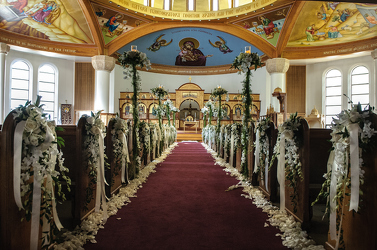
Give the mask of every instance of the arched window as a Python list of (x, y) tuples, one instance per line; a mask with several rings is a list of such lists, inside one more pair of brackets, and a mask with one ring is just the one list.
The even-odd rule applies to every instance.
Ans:
[(55, 68), (51, 65), (47, 64), (45, 64), (39, 68), (38, 75), (38, 95), (42, 96), (41, 100), (41, 104), (44, 104), (44, 109), (45, 113), (49, 114), (51, 120), (55, 119), (55, 121), (57, 117), (56, 108), (56, 102), (57, 98), (56, 97), (57, 91), (56, 76), (56, 72)]
[(330, 69), (327, 73), (325, 77), (325, 87), (326, 91), (325, 95), (326, 95), (325, 103), (326, 125), (326, 127), (330, 127), (333, 116), (334, 117), (341, 112), (342, 89), (342, 76), (340, 71), (335, 69)]
[(11, 72), (10, 105), (10, 109), (14, 109), (20, 105), (24, 105), (28, 100), (31, 100), (32, 93), (31, 92), (31, 70), (29, 65), (24, 61), (20, 60), (13, 63), (11, 67)]
[(369, 71), (366, 67), (362, 66), (357, 66), (352, 70), (351, 75), (351, 99), (353, 103), (358, 105), (359, 101), (363, 108), (369, 104)]

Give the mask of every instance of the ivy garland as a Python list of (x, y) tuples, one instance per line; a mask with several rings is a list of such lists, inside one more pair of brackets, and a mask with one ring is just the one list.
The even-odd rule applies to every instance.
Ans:
[(143, 121), (139, 123), (139, 137), (141, 145), (143, 145), (142, 159), (146, 159), (146, 158), (150, 151), (150, 129), (147, 122)]
[(303, 133), (301, 123), (301, 117), (297, 116), (297, 111), (295, 114), (291, 114), (289, 119), (288, 119), (282, 124), (278, 128), (279, 133), (276, 144), (274, 147), (273, 155), (270, 166), (271, 166), (280, 153), (280, 143), (283, 137), (285, 140), (285, 178), (289, 183), (289, 187), (291, 187), (293, 191), (290, 196), (293, 207), (294, 213), (298, 212), (297, 211), (298, 199), (298, 188), (297, 190), (298, 181), (302, 182), (304, 178), (302, 174), (301, 163), (298, 152), (298, 150), (303, 144)]
[[(25, 213), (25, 219), (30, 222), (32, 215), (32, 206), (34, 187), (34, 182), (39, 182), (42, 194), (40, 197), (41, 201), (39, 222), (42, 227), (44, 223), (49, 223), (49, 231), (42, 231), (42, 246), (47, 247), (54, 242), (54, 237), (60, 229), (57, 226), (54, 220), (53, 209), (56, 206), (57, 200), (64, 201), (66, 200), (64, 192), (62, 192), (61, 179), (65, 181), (67, 185), (67, 191), (70, 191), (71, 179), (66, 175), (70, 170), (63, 166), (64, 160), (62, 152), (57, 148), (64, 145), (64, 140), (56, 135), (56, 131), (62, 131), (62, 128), (56, 126), (54, 121), (47, 121), (47, 115), (40, 104), (41, 96), (38, 96), (34, 105), (29, 101), (15, 109), (13, 115), (17, 124), (25, 120), (24, 129), (22, 133), (21, 173), (20, 177), (21, 189), (20, 197), (22, 203), (20, 209), (24, 209)], [(51, 186), (45, 184), (44, 178), (51, 178), (52, 181)], [(59, 169), (55, 169), (56, 160), (57, 160)], [(57, 199), (53, 196), (57, 193)]]
[[(84, 210), (88, 210), (87, 206), (93, 198), (94, 192), (95, 187), (96, 189), (97, 177), (97, 170), (99, 163), (100, 154), (99, 147), (100, 134), (101, 132), (104, 139), (106, 135), (106, 128), (103, 121), (100, 118), (101, 110), (95, 114), (91, 111), (91, 116), (83, 115), (86, 120), (85, 126), (86, 134), (84, 138), (84, 148), (86, 159), (87, 164), (85, 164), (89, 179), (88, 187), (86, 189), (86, 197), (84, 206)], [(107, 157), (104, 151), (103, 153), (104, 155), (105, 168), (110, 165), (106, 162)]]
[(242, 145), (241, 168), (241, 172), (245, 178), (249, 178), (247, 157), (248, 151), (248, 144), (249, 144), (247, 140), (248, 136), (248, 131), (249, 123), (251, 118), (250, 109), (252, 104), (251, 89), (250, 79), (252, 75), (250, 68), (254, 66), (255, 71), (259, 65), (259, 68), (261, 65), (261, 59), (257, 53), (243, 53), (241, 52), (234, 60), (230, 68), (238, 69), (240, 74), (241, 72), (246, 73), (245, 81), (244, 79), (243, 83), (243, 87), (242, 92), (243, 97), (244, 110), (242, 122), (243, 126), (242, 131)]
[[(135, 175), (139, 174), (139, 169), (141, 165), (140, 152), (140, 145), (138, 136), (139, 132), (139, 126), (140, 118), (139, 120), (138, 97), (139, 92), (141, 89), (141, 84), (140, 77), (137, 71), (137, 66), (142, 68), (145, 67), (148, 71), (151, 67), (150, 62), (145, 53), (138, 51), (126, 51), (121, 55), (119, 56), (118, 61), (125, 70), (125, 78), (131, 77), (131, 83), (133, 87), (132, 105), (133, 107), (133, 116), (132, 139), (133, 137), (132, 158), (133, 165), (135, 168)], [(136, 176), (130, 176), (133, 178)]]

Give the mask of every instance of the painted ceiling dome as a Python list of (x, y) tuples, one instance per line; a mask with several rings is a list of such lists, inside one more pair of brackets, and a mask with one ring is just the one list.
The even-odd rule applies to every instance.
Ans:
[(290, 59), (318, 58), (373, 50), (377, 48), (377, 5), (374, 0), (363, 0), (364, 3), (285, 0), (237, 0), (233, 1), (223, 0), (115, 0), (111, 1), (99, 0), (0, 0), (0, 42), (35, 50), (53, 52), (67, 55), (91, 57), (97, 55), (107, 55), (116, 57), (121, 53), (130, 49), (131, 45), (137, 45), (138, 50), (145, 52), (151, 61), (154, 72), (173, 74), (198, 74), (205, 69), (206, 73), (215, 74), (232, 72), (229, 67), (233, 60), (240, 52), (244, 52), (246, 46), (251, 46), (251, 51), (256, 52), (265, 59), (279, 57)]

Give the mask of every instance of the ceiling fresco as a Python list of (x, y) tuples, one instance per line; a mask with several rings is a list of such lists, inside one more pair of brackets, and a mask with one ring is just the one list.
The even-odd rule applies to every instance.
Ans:
[(93, 39), (86, 19), (77, 1), (45, 0), (6, 0), (0, 6), (0, 29), (2, 29), (22, 35), (59, 42), (85, 44), (93, 44)]
[(289, 39), (287, 46), (295, 47), (302, 46), (318, 46), (331, 45), (357, 41), (375, 37), (377, 36), (377, 4), (361, 4), (337, 2), (307, 2), (299, 15)]
[(260, 15), (245, 19), (241, 21), (235, 22), (234, 24), (241, 26), (246, 29), (261, 37), (276, 47), (282, 29), (287, 15), (291, 7), (292, 6), (290, 6), (283, 8), (270, 12)]
[(115, 39), (121, 35), (129, 31), (146, 23), (146, 21), (132, 17), (123, 13), (115, 11), (111, 9), (101, 6), (97, 4), (92, 4), (94, 12), (96, 14), (104, 42), (106, 44)]
[[(241, 52), (245, 52), (245, 46), (251, 46), (251, 44), (241, 39), (221, 31), (202, 28), (174, 28), (152, 33), (136, 40), (120, 49), (119, 53), (129, 50), (131, 45), (137, 45), (137, 49), (142, 52), (146, 53), (152, 64), (160, 64), (172, 66), (214, 66), (231, 64), (236, 56)], [(264, 54), (259, 50), (252, 46), (252, 52), (256, 52), (260, 55)]]

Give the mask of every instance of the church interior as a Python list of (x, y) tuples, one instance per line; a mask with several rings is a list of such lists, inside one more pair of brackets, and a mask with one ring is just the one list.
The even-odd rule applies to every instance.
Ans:
[(194, 249), (377, 249), (377, 216), (374, 210), (377, 205), (377, 161), (375, 145), (377, 118), (374, 108), (377, 104), (377, 4), (375, 0), (345, 0), (341, 2), (291, 0), (0, 0), (0, 188), (0, 249)]

